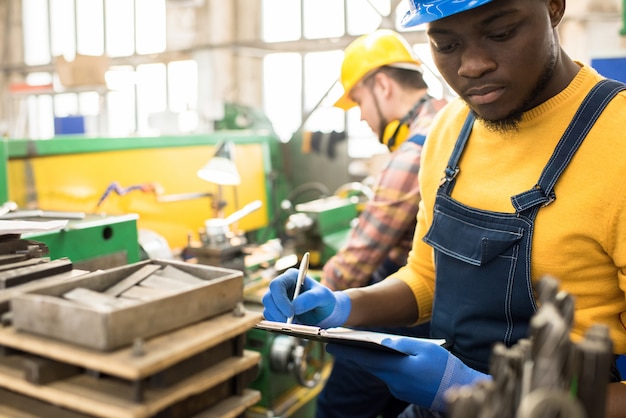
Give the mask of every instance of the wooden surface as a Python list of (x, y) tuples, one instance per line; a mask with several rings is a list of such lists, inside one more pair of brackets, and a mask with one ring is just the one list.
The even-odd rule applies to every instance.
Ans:
[(226, 399), (219, 404), (205, 412), (193, 416), (193, 418), (234, 418), (238, 417), (250, 407), (257, 403), (261, 398), (261, 393), (255, 390), (246, 389), (241, 396), (234, 396)]
[[(40, 418), (44, 417), (65, 418), (90, 418), (90, 416), (65, 409), (11, 392), (0, 389), (0, 418)], [(193, 418), (232, 418), (239, 417), (246, 409), (255, 404), (260, 400), (261, 396), (259, 392), (251, 389), (246, 389), (241, 396), (232, 396), (224, 400), (206, 411), (193, 416)]]
[(86, 415), (65, 409), (34, 399), (12, 392), (0, 388), (0, 418), (40, 418), (44, 417), (65, 418), (90, 418)]
[[(0, 327), (0, 345), (5, 354), (0, 349), (0, 417), (23, 418), (41, 417), (70, 418), (94, 417), (113, 418), (141, 418), (150, 417), (184, 402), (202, 393), (211, 393), (214, 389), (251, 373), (261, 360), (261, 354), (253, 350), (233, 351), (233, 355), (209, 367), (197, 371), (168, 386), (158, 387), (149, 384), (150, 377), (171, 367), (175, 368), (182, 362), (227, 341), (239, 344), (243, 335), (262, 319), (262, 313), (244, 309), (240, 316), (232, 311), (143, 340), (139, 356), (131, 344), (113, 351), (101, 351), (19, 330), (12, 326)], [(193, 418), (237, 418), (261, 399), (259, 391), (248, 389), (239, 392), (233, 387), (232, 391), (221, 394), (225, 398)], [(81, 368), (79, 374), (44, 384), (37, 384), (27, 380), (24, 361), (32, 355)], [(142, 396), (137, 398), (138, 390)]]
[(133, 400), (132, 386), (127, 383), (116, 379), (96, 378), (84, 374), (45, 385), (35, 385), (24, 380), (19, 356), (9, 356), (0, 358), (0, 386), (23, 395), (97, 417), (134, 418), (150, 417), (178, 401), (210, 388), (256, 365), (261, 360), (258, 352), (245, 350), (243, 357), (232, 357), (196, 374), (173, 386), (159, 389), (146, 388), (144, 402), (138, 403)]
[(132, 347), (127, 347), (111, 352), (104, 352), (82, 348), (68, 343), (17, 331), (12, 327), (0, 328), (0, 345), (20, 350), (70, 364), (72, 364), (129, 380), (137, 380), (151, 375), (226, 340), (243, 334), (262, 319), (262, 313), (245, 310), (245, 316), (237, 317), (230, 313), (225, 314), (158, 336), (145, 340), (143, 347), (144, 356), (134, 357)]

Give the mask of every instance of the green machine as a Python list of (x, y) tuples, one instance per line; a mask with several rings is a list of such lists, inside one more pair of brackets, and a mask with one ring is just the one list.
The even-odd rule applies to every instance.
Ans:
[[(51, 259), (67, 257), (80, 269), (92, 270), (139, 261), (143, 257), (138, 238), (144, 230), (153, 231), (166, 239), (171, 248), (184, 248), (211, 214), (212, 200), (218, 196), (219, 188), (198, 178), (196, 173), (214, 153), (214, 146), (224, 140), (232, 141), (236, 149), (235, 155), (243, 182), (237, 187), (223, 187), (223, 196), (229, 212), (254, 200), (262, 200), (263, 207), (241, 220), (238, 225), (250, 243), (262, 244), (277, 237), (283, 240), (286, 214), (280, 205), (289, 190), (282, 159), (282, 147), (270, 128), (257, 129), (259, 116), (249, 112), (242, 118), (239, 108), (213, 134), (170, 137), (100, 138), (60, 137), (42, 141), (19, 139), (4, 140), (0, 149), (0, 201), (16, 201), (20, 209), (12, 215), (27, 220), (69, 219), (64, 229), (25, 234), (28, 238), (45, 243), (49, 247)], [(313, 418), (315, 399), (329, 370), (329, 362), (322, 344), (286, 338), (253, 328), (247, 335), (246, 348), (261, 352), (259, 374), (250, 386), (260, 391), (263, 397), (250, 411), (249, 416)], [(347, 200), (335, 205), (331, 199), (316, 209), (307, 204), (296, 208), (313, 219), (313, 230), (298, 232), (302, 250), (311, 252), (313, 269), (334, 254), (347, 235), (350, 223), (356, 214), (356, 205)], [(162, 196), (157, 187), (112, 194), (100, 205), (97, 199), (115, 182), (128, 191), (133, 186), (162, 186)], [(163, 196), (194, 194), (210, 195), (201, 199), (163, 202)], [(44, 212), (29, 212), (31, 208), (44, 208)]]
[(141, 253), (138, 239), (137, 216), (132, 214), (115, 216), (88, 215), (80, 213), (61, 213), (42, 211), (16, 211), (11, 214), (13, 218), (30, 221), (40, 221), (60, 219), (67, 219), (68, 223), (63, 229), (55, 231), (41, 232), (22, 234), (22, 237), (45, 243), (49, 249), (49, 258), (54, 259), (66, 257), (72, 261), (75, 268), (90, 271), (101, 269), (107, 269), (137, 262), (141, 260)]
[(308, 251), (312, 255), (310, 264), (312, 268), (318, 268), (324, 265), (346, 242), (351, 229), (352, 222), (358, 215), (358, 199), (350, 197), (331, 196), (299, 204), (295, 206), (296, 213), (289, 216), (286, 227), (286, 232), (294, 238), (296, 253), (301, 254)]
[[(317, 396), (323, 387), (332, 367), (332, 362), (322, 343), (269, 332), (263, 330), (251, 329), (247, 335), (247, 348), (259, 351), (262, 355), (262, 361), (257, 378), (252, 382), (251, 387), (262, 391), (262, 400), (248, 412), (248, 418), (275, 417), (310, 418), (315, 417), (315, 405)], [(299, 260), (305, 251), (311, 254), (309, 275), (319, 281), (321, 272), (317, 269), (322, 267), (347, 241), (353, 222), (358, 215), (360, 201), (356, 196), (342, 197), (336, 195), (296, 204), (286, 222), (285, 233), (290, 239), (286, 246), (291, 247)], [(258, 309), (262, 309), (262, 305), (256, 305)]]
[[(294, 418), (315, 418), (316, 398), (323, 386), (330, 372), (332, 364), (330, 355), (328, 356), (322, 343), (288, 336), (254, 328), (248, 331), (246, 337), (246, 348), (261, 353), (261, 360), (256, 377), (249, 386), (261, 392), (261, 400), (247, 412), (246, 418), (265, 418), (269, 417)], [(261, 312), (263, 308), (261, 300), (266, 291), (269, 281), (285, 270), (298, 264), (298, 257), (291, 253), (278, 259), (275, 264), (264, 273), (259, 270), (254, 273), (266, 277), (258, 281), (259, 285), (251, 285), (244, 292), (245, 303), (248, 310)], [(318, 270), (309, 270), (309, 276), (317, 280), (320, 278)]]
[(247, 340), (246, 348), (260, 352), (262, 357), (257, 377), (249, 386), (261, 392), (262, 396), (260, 401), (246, 413), (248, 418), (274, 417), (313, 418), (315, 414), (315, 399), (322, 388), (332, 365), (322, 343), (288, 336), (257, 329), (250, 329), (246, 336)]
[(67, 257), (71, 260), (75, 268), (91, 271), (99, 269), (104, 269), (140, 261), (141, 257), (138, 239), (137, 220), (137, 215), (131, 214), (115, 216), (92, 214), (87, 214), (77, 211), (71, 212), (19, 209), (16, 204), (10, 201), (8, 174), (8, 163), (14, 143), (4, 138), (0, 144), (0, 200), (4, 205), (11, 206), (11, 210), (5, 210), (0, 219), (4, 221), (24, 221), (44, 224), (49, 221), (67, 220), (67, 224), (61, 229), (46, 230), (42, 227), (41, 231), (21, 233), (22, 237), (45, 243), (49, 250), (48, 256), (52, 259)]

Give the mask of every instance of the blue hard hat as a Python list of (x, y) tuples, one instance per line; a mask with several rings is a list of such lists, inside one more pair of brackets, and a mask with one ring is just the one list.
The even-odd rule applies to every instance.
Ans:
[(403, 18), (401, 22), (402, 27), (407, 28), (430, 22), (459, 13), (481, 6), (494, 0), (407, 0), (409, 5), (409, 10)]

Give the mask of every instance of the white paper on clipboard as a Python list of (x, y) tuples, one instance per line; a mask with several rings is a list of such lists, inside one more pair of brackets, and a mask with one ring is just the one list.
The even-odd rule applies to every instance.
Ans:
[(263, 320), (254, 326), (256, 328), (288, 335), (296, 337), (330, 343), (337, 343), (399, 353), (401, 352), (381, 344), (384, 339), (416, 338), (416, 339), (439, 345), (443, 345), (446, 341), (442, 339), (437, 339), (410, 337), (400, 335), (338, 327), (325, 329), (320, 328), (320, 327)]

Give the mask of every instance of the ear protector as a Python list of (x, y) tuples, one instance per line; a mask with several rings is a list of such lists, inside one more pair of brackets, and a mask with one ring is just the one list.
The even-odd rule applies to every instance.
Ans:
[(380, 141), (387, 146), (390, 151), (394, 151), (409, 138), (410, 128), (411, 123), (414, 121), (422, 106), (427, 101), (427, 97), (425, 94), (411, 109), (402, 119), (389, 122), (385, 128)]

